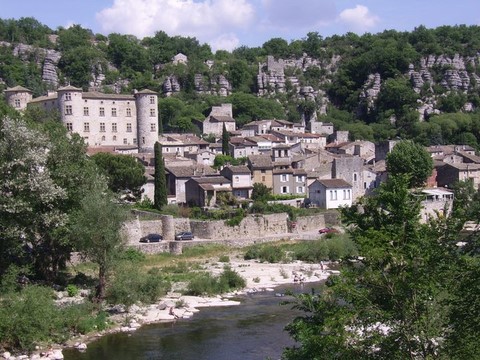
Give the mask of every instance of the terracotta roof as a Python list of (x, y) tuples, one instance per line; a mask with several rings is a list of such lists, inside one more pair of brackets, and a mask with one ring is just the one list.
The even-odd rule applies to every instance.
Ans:
[(156, 94), (158, 93), (149, 89), (144, 89), (139, 91), (138, 90), (137, 94)]
[(134, 101), (135, 99), (133, 95), (121, 94), (109, 94), (97, 92), (83, 92), (82, 97), (82, 98), (87, 99), (99, 99), (128, 100)]
[(225, 184), (230, 184), (230, 181), (226, 178), (222, 176), (212, 176), (210, 177), (204, 177), (192, 178), (191, 180), (196, 182), (199, 184)]
[(461, 156), (473, 162), (474, 163), (480, 163), (480, 156), (474, 155), (471, 154), (463, 151), (458, 151), (457, 153)]
[(446, 164), (448, 165), (459, 170), (465, 171), (476, 170), (480, 170), (480, 164), (472, 163), (454, 163), (452, 164)]
[(342, 179), (319, 179), (315, 181), (317, 181), (323, 185), (327, 188), (337, 188), (352, 187), (352, 185)]

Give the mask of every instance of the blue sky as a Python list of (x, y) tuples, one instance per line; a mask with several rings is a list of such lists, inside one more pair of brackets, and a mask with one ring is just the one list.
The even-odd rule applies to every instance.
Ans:
[(33, 17), (53, 29), (78, 24), (97, 33), (107, 35), (114, 32), (134, 35), (140, 38), (153, 35), (157, 31), (162, 30), (171, 36), (179, 35), (195, 37), (202, 43), (209, 43), (213, 50), (222, 49), (230, 50), (243, 45), (251, 47), (260, 46), (266, 41), (277, 36), (287, 41), (304, 38), (308, 32), (314, 31), (325, 37), (350, 31), (360, 34), (367, 32), (376, 33), (388, 29), (412, 31), (416, 26), (423, 25), (429, 28), (445, 25), (480, 25), (480, 0), (459, 0), (455, 1), (439, 0), (242, 0), (43, 0), (3, 0), (0, 12), (1, 19)]

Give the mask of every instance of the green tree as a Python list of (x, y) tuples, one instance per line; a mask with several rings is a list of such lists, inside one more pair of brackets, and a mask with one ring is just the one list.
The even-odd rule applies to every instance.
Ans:
[(98, 267), (98, 283), (96, 287), (95, 298), (98, 301), (102, 301), (105, 297), (105, 293), (108, 279), (115, 261), (123, 249), (124, 243), (121, 234), (121, 229), (123, 224), (127, 219), (127, 212), (122, 206), (116, 203), (112, 195), (103, 184), (103, 179), (99, 178), (82, 201), (80, 209), (76, 213), (72, 220), (72, 232), (71, 236), (75, 238), (77, 249), (85, 258), (95, 263)]
[(386, 161), (387, 172), (391, 176), (397, 176), (402, 174), (407, 175), (410, 179), (410, 187), (416, 187), (423, 186), (428, 177), (431, 176), (433, 168), (433, 161), (429, 153), (420, 145), (408, 140), (398, 142), (387, 156)]
[(48, 254), (47, 240), (53, 232), (58, 231), (66, 225), (68, 217), (62, 206), (63, 201), (68, 199), (66, 190), (56, 184), (48, 167), (48, 153), (52, 147), (46, 135), (37, 130), (30, 129), (24, 121), (5, 118), (0, 122), (0, 181), (2, 185), (0, 192), (0, 230), (2, 237), (0, 244), (0, 275), (11, 265), (36, 267), (38, 261)]
[(118, 192), (124, 190), (130, 190), (137, 197), (141, 196), (141, 187), (146, 183), (146, 179), (144, 175), (145, 171), (145, 167), (133, 157), (128, 155), (122, 155), (106, 153), (98, 153), (92, 156), (92, 158), (99, 167), (104, 171), (106, 176), (107, 176), (109, 189), (114, 192)]
[(252, 196), (251, 195), (252, 200), (257, 201), (268, 201), (271, 195), (272, 189), (261, 183), (254, 183), (253, 187)]
[(164, 206), (168, 204), (167, 195), (167, 188), (164, 162), (162, 154), (162, 148), (160, 143), (156, 142), (154, 147), (155, 161), (155, 175), (154, 183), (155, 187), (154, 192), (154, 205), (156, 209), (161, 210)]
[(420, 223), (420, 199), (410, 192), (408, 176), (400, 175), (392, 177), (380, 187), (376, 195), (364, 199), (358, 204), (342, 210), (342, 222), (348, 226), (351, 238), (360, 250), (362, 257), (359, 263), (343, 262), (340, 275), (329, 279), (326, 286), (320, 294), (304, 294), (297, 297), (296, 308), (306, 311), (306, 316), (296, 318), (287, 328), (293, 338), (299, 345), (285, 350), (284, 359), (333, 359), (356, 359), (432, 359), (441, 358), (442, 348), (439, 343), (448, 329), (447, 312), (448, 307), (443, 303), (449, 266), (452, 256), (435, 227)]
[(222, 134), (222, 154), (225, 155), (229, 155), (230, 151), (229, 152), (229, 147), (230, 135), (226, 128), (225, 122), (223, 125)]

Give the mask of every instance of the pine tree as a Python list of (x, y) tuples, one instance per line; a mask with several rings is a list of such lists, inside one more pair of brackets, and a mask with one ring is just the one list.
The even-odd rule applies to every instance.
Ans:
[(154, 183), (155, 187), (154, 194), (154, 207), (160, 211), (164, 205), (167, 205), (167, 191), (164, 162), (162, 154), (162, 148), (160, 143), (156, 142), (154, 147), (155, 161), (155, 172)]
[(225, 122), (223, 125), (222, 136), (222, 154), (225, 155), (229, 155), (229, 147), (230, 135), (226, 128)]

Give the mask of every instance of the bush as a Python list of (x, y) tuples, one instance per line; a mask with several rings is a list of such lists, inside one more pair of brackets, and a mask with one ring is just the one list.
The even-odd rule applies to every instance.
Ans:
[(219, 291), (222, 292), (229, 292), (229, 291), (243, 288), (246, 286), (246, 282), (244, 278), (239, 275), (236, 271), (232, 270), (229, 266), (225, 266), (223, 271), (218, 280), (219, 284)]
[(3, 296), (0, 311), (0, 345), (6, 349), (15, 349), (23, 351), (33, 350), (37, 344), (56, 342), (64, 340), (65, 336), (64, 332), (61, 326), (61, 320), (60, 311), (55, 305), (53, 301), (53, 294), (52, 290), (44, 287), (36, 286), (29, 286), (17, 293), (10, 293)]
[(152, 269), (146, 273), (137, 267), (130, 264), (124, 264), (117, 269), (107, 290), (106, 299), (110, 304), (122, 304), (128, 307), (138, 302), (147, 303), (155, 302), (160, 297), (166, 294), (170, 289), (170, 283), (160, 276), (158, 269)]
[(215, 277), (208, 273), (201, 273), (194, 277), (188, 284), (186, 294), (197, 296), (219, 294), (242, 288), (246, 286), (246, 280), (228, 266), (226, 266), (219, 277)]
[(230, 259), (228, 255), (222, 255), (221, 257), (220, 255), (219, 262), (225, 263), (229, 263), (230, 261)]
[(79, 289), (73, 284), (69, 284), (66, 289), (67, 293), (69, 297), (73, 297), (79, 294)]
[(286, 256), (285, 252), (281, 247), (273, 245), (254, 245), (248, 249), (244, 256), (244, 260), (257, 259), (262, 262), (275, 263), (286, 261)]
[(132, 262), (139, 262), (145, 260), (146, 257), (144, 253), (143, 253), (137, 249), (130, 247), (126, 249), (119, 255), (120, 260), (124, 260)]

